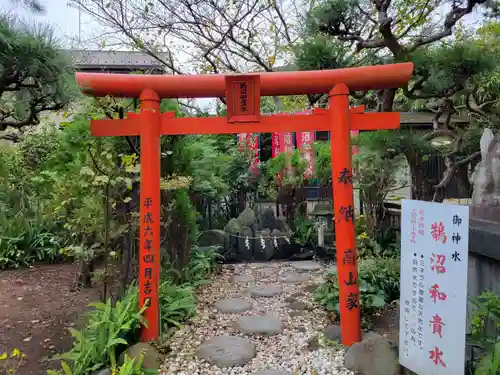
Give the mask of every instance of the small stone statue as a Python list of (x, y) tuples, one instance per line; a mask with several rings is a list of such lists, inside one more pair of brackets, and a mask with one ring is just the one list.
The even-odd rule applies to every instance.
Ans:
[(471, 177), (471, 183), (473, 184), (472, 205), (472, 217), (487, 220), (500, 221), (500, 133), (495, 137), (490, 129), (485, 128), (480, 141), (481, 160), (477, 165)]

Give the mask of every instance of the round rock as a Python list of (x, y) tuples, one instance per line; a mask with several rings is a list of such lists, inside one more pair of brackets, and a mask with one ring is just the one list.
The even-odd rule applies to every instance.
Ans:
[(309, 280), (309, 276), (304, 274), (300, 274), (295, 272), (284, 272), (281, 276), (280, 274), (279, 280), (285, 283), (295, 283)]
[(255, 372), (254, 372), (250, 375), (292, 375), (292, 373), (287, 371), (276, 370), (272, 369), (265, 369), (267, 370), (262, 370)]
[(316, 262), (312, 261), (299, 261), (301, 262), (296, 262), (292, 263), (292, 266), (295, 270), (304, 272), (307, 271), (315, 271), (323, 269), (322, 265)]
[(251, 303), (243, 299), (239, 298), (229, 298), (220, 300), (215, 303), (215, 308), (222, 313), (237, 313), (246, 311), (251, 309), (252, 307)]
[(250, 294), (254, 297), (271, 297), (279, 295), (282, 292), (280, 288), (276, 286), (272, 285), (268, 285), (266, 286), (258, 286), (250, 289)]
[(256, 271), (257, 275), (263, 277), (267, 277), (271, 276), (276, 273), (275, 269), (271, 268), (262, 268), (257, 270)]
[(281, 333), (283, 330), (283, 325), (280, 319), (272, 316), (266, 315), (257, 315), (253, 316), (243, 316), (237, 319), (235, 323), (235, 328), (244, 333), (255, 335), (269, 335)]
[(233, 278), (233, 282), (240, 282), (242, 283), (254, 281), (254, 277), (251, 275), (239, 274), (241, 275), (234, 275)]
[(213, 365), (223, 368), (235, 366), (243, 366), (253, 358), (256, 356), (256, 347), (252, 342), (245, 338), (233, 336), (217, 336), (206, 341), (198, 348), (198, 358), (203, 359)]

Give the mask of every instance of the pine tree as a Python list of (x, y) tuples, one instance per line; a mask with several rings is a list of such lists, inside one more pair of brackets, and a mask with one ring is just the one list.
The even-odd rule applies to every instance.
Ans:
[(68, 56), (58, 48), (51, 28), (40, 24), (34, 26), (26, 24), (10, 16), (0, 14), (0, 137), (15, 140), (18, 136), (17, 132), (9, 130), (23, 130), (26, 126), (38, 125), (40, 121), (39, 117), (40, 111), (61, 110), (78, 91), (74, 79), (74, 73)]

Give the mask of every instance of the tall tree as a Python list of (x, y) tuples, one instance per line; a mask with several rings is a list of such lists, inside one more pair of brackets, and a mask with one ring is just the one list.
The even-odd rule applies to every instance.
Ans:
[(354, 98), (362, 99), (363, 103), (376, 110), (383, 111), (408, 109), (434, 112), (433, 131), (425, 135), (423, 141), (431, 141), (444, 135), (451, 137), (454, 141), (450, 150), (443, 150), (448, 171), (438, 185), (427, 176), (423, 167), (429, 148), (416, 148), (423, 145), (414, 135), (405, 134), (401, 140), (399, 150), (404, 153), (410, 166), (413, 180), (413, 197), (426, 200), (441, 200), (445, 189), (454, 175), (461, 175), (462, 185), (468, 185), (466, 169), (471, 161), (477, 161), (475, 151), (470, 154), (470, 144), (465, 146), (463, 131), (454, 129), (451, 122), (452, 116), (463, 103), (461, 98), (473, 91), (478, 79), (493, 69), (497, 55), (480, 50), (476, 37), (465, 33), (460, 21), (478, 7), (483, 5), (491, 8), (492, 4), (479, 0), (464, 1), (426, 0), (409, 3), (403, 0), (329, 0), (320, 3), (309, 12), (305, 38), (297, 52), (297, 64), (303, 69), (333, 68), (380, 63), (412, 61), (416, 64), (412, 82), (402, 90), (391, 89), (370, 93), (352, 93)]
[[(334, 38), (345, 46), (363, 55), (376, 56), (380, 60), (396, 62), (408, 61), (413, 53), (423, 47), (431, 45), (452, 35), (458, 23), (466, 16), (472, 13), (477, 6), (490, 3), (485, 0), (419, 0), (415, 2), (409, 2), (405, 0), (327, 0), (321, 2), (308, 13), (308, 35), (321, 35)], [(380, 111), (392, 111), (396, 90), (386, 90), (379, 93)]]
[(13, 4), (17, 5), (21, 5), (27, 8), (31, 11), (35, 13), (43, 13), (45, 12), (45, 8), (41, 2), (37, 0), (10, 0)]

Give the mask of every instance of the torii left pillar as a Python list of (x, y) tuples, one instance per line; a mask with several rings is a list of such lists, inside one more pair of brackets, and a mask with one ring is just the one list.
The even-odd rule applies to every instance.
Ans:
[(147, 308), (144, 312), (144, 317), (147, 323), (147, 329), (141, 330), (141, 341), (148, 342), (155, 340), (159, 335), (159, 301), (160, 263), (160, 130), (161, 117), (160, 110), (160, 100), (156, 93), (150, 89), (146, 89), (140, 94), (141, 111), (139, 116), (141, 121), (140, 134), (140, 165), (141, 169), (140, 210), (140, 232), (139, 293), (139, 305)]

